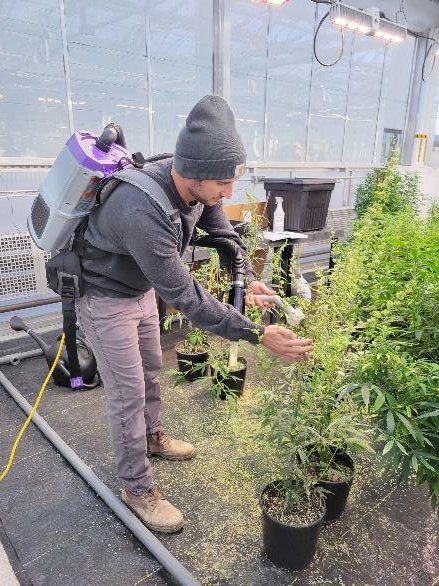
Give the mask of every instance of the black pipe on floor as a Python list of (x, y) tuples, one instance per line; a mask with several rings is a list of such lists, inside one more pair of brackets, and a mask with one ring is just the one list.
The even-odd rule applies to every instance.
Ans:
[[(118, 517), (124, 524), (175, 579), (180, 586), (202, 586), (193, 575), (185, 568), (117, 497), (78, 456), (47, 423), (41, 416), (36, 413), (31, 420), (51, 443)], [(0, 370), (0, 383), (25, 413), (29, 415), (32, 407), (5, 375)]]
[(49, 298), (31, 301), (25, 302), (6, 305), (0, 307), (0, 313), (6, 313), (26, 309), (38, 307), (51, 304), (60, 303), (63, 299), (60, 297), (52, 297)]

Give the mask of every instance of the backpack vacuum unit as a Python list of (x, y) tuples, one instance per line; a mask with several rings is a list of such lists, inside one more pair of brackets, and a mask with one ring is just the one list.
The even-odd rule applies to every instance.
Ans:
[[(75, 232), (96, 204), (97, 197), (106, 179), (133, 162), (127, 150), (123, 130), (117, 125), (112, 123), (107, 125), (99, 137), (87, 132), (75, 132), (69, 139), (41, 184), (28, 219), (28, 229), (32, 239), (38, 247), (52, 254), (46, 265), (46, 273), (49, 287), (61, 296), (66, 349), (62, 354), (53, 374), (54, 381), (57, 385), (68, 386), (75, 390), (94, 389), (100, 382), (95, 359), (91, 349), (77, 330), (76, 322), (75, 301), (82, 293), (80, 260), (73, 248)], [(13, 329), (26, 331), (36, 339), (21, 319), (16, 316), (11, 319), (10, 324)], [(50, 356), (38, 339), (49, 363), (57, 353), (50, 347)]]
[(127, 150), (122, 130), (117, 124), (108, 124), (98, 138), (87, 132), (76, 132), (69, 139), (41, 184), (38, 195), (33, 204), (28, 221), (28, 228), (31, 238), (39, 248), (52, 253), (65, 247), (78, 225), (89, 213), (95, 204), (97, 192), (101, 186), (102, 180), (131, 163), (131, 157)]

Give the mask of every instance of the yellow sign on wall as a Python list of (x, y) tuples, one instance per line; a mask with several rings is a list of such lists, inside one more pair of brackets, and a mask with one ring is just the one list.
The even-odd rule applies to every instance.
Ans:
[(425, 133), (416, 133), (415, 136), (416, 139), (419, 139), (418, 151), (417, 156), (417, 161), (418, 163), (425, 162), (426, 149), (427, 145), (427, 141), (428, 135)]

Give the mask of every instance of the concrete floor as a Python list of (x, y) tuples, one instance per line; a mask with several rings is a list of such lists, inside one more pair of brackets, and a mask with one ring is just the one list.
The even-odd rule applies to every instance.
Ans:
[[(166, 547), (206, 586), (346, 585), (353, 586), (432, 586), (439, 583), (438, 517), (432, 512), (426, 494), (414, 486), (398, 487), (388, 481), (369, 459), (356, 458), (356, 474), (347, 509), (342, 518), (322, 529), (317, 555), (309, 568), (298, 574), (278, 569), (262, 555), (258, 494), (264, 483), (258, 475), (257, 455), (249, 438), (251, 424), (246, 417), (246, 410), (253, 400), (252, 390), (258, 383), (254, 365), (255, 351), (245, 354), (250, 361), (246, 392), (237, 416), (229, 416), (225, 403), (209, 399), (205, 384), (193, 383), (174, 388), (166, 369), (176, 366), (173, 346), (176, 337), (168, 334), (163, 337), (165, 367), (162, 376), (164, 402), (163, 417), (167, 431), (196, 443), (198, 456), (190, 462), (170, 462), (154, 459), (153, 464), (157, 482), (167, 498), (184, 512), (188, 523), (180, 534), (159, 537)], [(169, 576), (34, 426), (29, 426), (17, 451), (13, 468), (0, 486), (0, 536), (20, 584), (39, 586), (159, 586), (173, 583)], [(119, 484), (115, 476), (106, 421), (104, 393), (101, 388), (81, 393), (74, 393), (50, 384), (38, 412), (115, 493), (119, 495)], [(1, 367), (2, 371), (32, 404), (47, 371), (44, 359), (37, 357), (25, 361), (18, 366)], [(0, 388), (0, 460), (2, 469), (6, 463), (12, 443), (24, 419), (24, 414), (6, 392)], [(1, 346), (0, 355), (35, 348), (30, 338), (11, 339)], [(45, 340), (56, 340), (54, 332), (45, 334)]]

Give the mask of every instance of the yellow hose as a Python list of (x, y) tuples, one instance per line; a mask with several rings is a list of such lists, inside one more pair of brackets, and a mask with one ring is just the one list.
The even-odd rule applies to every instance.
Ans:
[(64, 332), (62, 335), (57, 353), (53, 363), (39, 392), (37, 398), (33, 407), (22, 427), (19, 432), (11, 450), (7, 465), (6, 466), (0, 475), (0, 482), (4, 479), (8, 473), (12, 465), (19, 442), (37, 409), (41, 400), (47, 385), (49, 381), (61, 355), (65, 339)]

